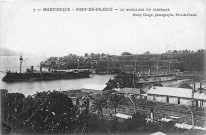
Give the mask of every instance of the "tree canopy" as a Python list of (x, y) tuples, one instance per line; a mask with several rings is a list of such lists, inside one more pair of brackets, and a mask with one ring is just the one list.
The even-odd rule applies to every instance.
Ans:
[(132, 55), (132, 53), (128, 52), (124, 52), (120, 55)]

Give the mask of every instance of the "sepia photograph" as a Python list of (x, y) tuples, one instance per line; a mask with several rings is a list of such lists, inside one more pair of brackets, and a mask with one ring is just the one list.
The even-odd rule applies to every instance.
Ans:
[(1, 134), (19, 135), (48, 134), (54, 135), (58, 134), (65, 135), (126, 135), (206, 135), (206, 73), (205, 69), (206, 39), (206, 0), (81, 0), (51, 0), (33, 0), (29, 1), (23, 0), (0, 0), (0, 110)]

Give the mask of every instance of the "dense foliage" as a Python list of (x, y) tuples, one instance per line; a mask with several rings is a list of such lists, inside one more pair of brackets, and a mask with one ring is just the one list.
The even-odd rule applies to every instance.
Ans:
[[(75, 54), (70, 54), (66, 56), (60, 57), (52, 57), (41, 63), (42, 66), (47, 67), (50, 65), (53, 69), (58, 69), (59, 66), (60, 68), (61, 69), (74, 69), (78, 67), (79, 68), (86, 68), (90, 69), (91, 68), (96, 69), (96, 72), (99, 73), (109, 72), (110, 73), (120, 73), (118, 72), (125, 69), (121, 68), (125, 65), (129, 65), (132, 66), (134, 65), (134, 61), (136, 61), (136, 55), (134, 58), (134, 55), (128, 52), (123, 52), (120, 56), (112, 55), (101, 53), (102, 54), (98, 53), (97, 54), (93, 53), (88, 54), (87, 52), (84, 56), (79, 56)], [(177, 61), (172, 64), (170, 64), (171, 68), (171, 70), (175, 69), (179, 69), (181, 71), (204, 71), (205, 50), (202, 49), (195, 52), (194, 51), (186, 50), (179, 51), (175, 50), (173, 51), (169, 51), (160, 55), (151, 54), (147, 52), (141, 55), (138, 55), (137, 65), (141, 65), (136, 68), (141, 71), (141, 70), (148, 69), (156, 70), (155, 67), (157, 64), (157, 58), (159, 61), (159, 66), (162, 66), (162, 71), (165, 67), (167, 69), (168, 64), (169, 60), (173, 61)], [(147, 58), (150, 57), (152, 58)]]
[[(1, 118), (3, 133), (10, 133), (8, 132), (23, 134), (31, 133), (42, 134), (53, 134), (60, 133), (75, 134), (73, 133), (79, 134), (88, 133), (86, 134), (95, 133), (95, 134), (102, 133), (109, 133), (113, 132), (120, 133), (118, 132), (127, 133), (152, 133), (158, 131), (162, 131), (167, 132), (167, 130), (171, 132), (176, 130), (173, 123), (146, 123), (146, 115), (142, 114), (138, 112), (133, 114), (132, 118), (124, 120), (123, 119), (119, 119), (115, 116), (117, 107), (118, 109), (123, 104), (125, 104), (125, 96), (117, 94), (112, 94), (109, 98), (103, 97), (98, 98), (94, 99), (89, 112), (89, 97), (83, 98), (83, 104), (79, 106), (73, 105), (71, 99), (61, 92), (55, 91), (42, 92), (38, 92), (34, 95), (25, 97), (22, 93), (10, 93), (6, 90), (1, 90), (1, 107), (2, 105), (1, 114)], [(98, 110), (103, 115), (102, 109), (115, 109), (113, 116), (109, 115), (110, 119), (100, 117), (92, 111)], [(82, 110), (81, 108), (87, 108)], [(178, 129), (178, 131), (182, 131)]]
[(205, 51), (203, 50), (198, 50), (197, 52), (193, 53), (189, 53), (186, 55), (178, 56), (177, 59), (178, 60), (181, 62), (178, 66), (177, 68), (181, 70), (179, 71), (204, 71), (205, 59)]
[(188, 83), (183, 83), (179, 85), (179, 88), (182, 88), (193, 89)]
[(132, 55), (132, 53), (128, 52), (124, 52), (120, 55)]
[(20, 128), (27, 129), (34, 132), (56, 132), (71, 131), (73, 127), (76, 116), (75, 115), (75, 109), (70, 98), (69, 98), (65, 95), (57, 91), (52, 91), (54, 92), (47, 91), (49, 92), (38, 92), (33, 96), (29, 96), (25, 98), (24, 94), (18, 93), (7, 93), (3, 95), (2, 106), (3, 122), (8, 124), (9, 125), (14, 128)]
[(97, 98), (97, 99), (93, 101), (93, 103), (91, 107), (91, 111), (93, 112), (97, 112), (101, 114), (101, 118), (103, 118), (103, 107), (104, 109), (107, 105), (107, 100), (105, 98), (101, 97), (99, 98)]
[(126, 99), (123, 95), (119, 94), (112, 94), (112, 96), (110, 98), (108, 105), (110, 108), (114, 108), (114, 114), (116, 115), (117, 108), (120, 107), (122, 106), (120, 105), (127, 105)]
[(106, 89), (110, 90), (116, 88), (122, 88), (126, 87), (131, 88), (137, 88), (142, 87), (141, 84), (138, 83), (138, 77), (136, 75), (129, 73), (122, 72), (120, 73), (113, 78), (115, 79), (110, 79), (106, 85), (107, 85)]

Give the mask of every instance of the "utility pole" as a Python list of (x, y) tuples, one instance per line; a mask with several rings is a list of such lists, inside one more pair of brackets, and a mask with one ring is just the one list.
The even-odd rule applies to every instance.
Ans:
[(169, 58), (169, 75), (170, 73), (170, 69), (171, 71), (170, 66), (171, 58), (170, 60)]
[(58, 71), (60, 67), (60, 58), (58, 58)]
[(135, 79), (134, 81), (135, 77), (135, 72), (133, 72), (133, 88), (135, 88)]
[(107, 73), (109, 73), (110, 63), (109, 59), (108, 61), (107, 69)]
[(137, 63), (137, 55), (136, 53), (135, 62), (135, 71), (136, 73), (137, 66), (136, 61)]
[(134, 70), (136, 73), (136, 59), (135, 62), (135, 70)]
[(159, 74), (159, 54), (158, 52), (158, 56), (157, 67), (157, 74)]
[(133, 86), (135, 89), (135, 74), (136, 76), (135, 72), (136, 74), (137, 64), (136, 66), (137, 59), (137, 55), (136, 53), (135, 60), (135, 64), (134, 69), (135, 67), (133, 74)]
[[(136, 109), (135, 98), (134, 94), (132, 95), (128, 94), (128, 97), (132, 103), (134, 108), (134, 113), (136, 113)], [(134, 102), (133, 100), (134, 98)]]
[(194, 114), (192, 109), (189, 107), (185, 105), (184, 106), (190, 110), (191, 114), (192, 124), (194, 128), (195, 125), (194, 118)]
[(186, 105), (184, 105), (188, 110), (189, 108), (191, 115), (191, 117), (192, 121), (191, 119), (193, 127), (195, 126), (194, 116), (193, 109), (192, 109), (194, 106), (194, 96), (195, 86), (195, 82), (194, 84), (194, 88), (192, 90), (192, 108), (191, 108)]
[(194, 94), (196, 86), (195, 85), (196, 85), (194, 81), (194, 87), (192, 90), (192, 106), (194, 106)]

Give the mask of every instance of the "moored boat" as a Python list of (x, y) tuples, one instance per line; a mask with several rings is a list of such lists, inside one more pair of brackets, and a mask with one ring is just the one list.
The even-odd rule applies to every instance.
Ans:
[(47, 80), (53, 80), (68, 79), (83, 78), (90, 77), (91, 71), (87, 69), (74, 69), (76, 70), (62, 71), (57, 71), (59, 70), (48, 72), (50, 71), (42, 72), (31, 72), (33, 71), (21, 73), (7, 72), (5, 77), (2, 78), (2, 81), (8, 82), (19, 81), (30, 81)]
[(27, 69), (27, 71), (23, 73), (21, 72), (21, 68), (22, 62), (26, 60), (27, 59), (23, 60), (22, 56), (20, 56), (20, 71), (19, 73), (15, 72), (11, 72), (11, 71), (6, 72), (6, 74), (2, 79), (2, 81), (6, 82), (23, 81), (30, 81), (47, 80), (54, 80), (67, 79), (84, 78), (90, 77), (90, 75), (92, 72), (88, 69), (79, 69), (61, 70), (53, 70), (51, 72), (49, 67), (48, 71), (42, 71), (42, 67), (40, 65), (40, 70), (38, 71), (34, 70), (34, 68), (32, 65), (30, 69)]

